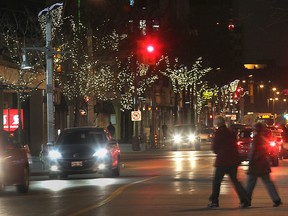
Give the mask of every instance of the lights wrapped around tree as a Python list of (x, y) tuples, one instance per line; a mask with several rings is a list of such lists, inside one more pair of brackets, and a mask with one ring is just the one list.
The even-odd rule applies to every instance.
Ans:
[(158, 75), (148, 70), (152, 70), (148, 65), (142, 64), (137, 61), (135, 56), (132, 53), (126, 60), (126, 62), (118, 60), (118, 69), (120, 70), (118, 76), (118, 81), (117, 85), (120, 92), (125, 92), (121, 96), (120, 100), (121, 106), (121, 111), (128, 110), (132, 110), (134, 105), (133, 100), (134, 96), (140, 97), (147, 89), (150, 86), (158, 79)]

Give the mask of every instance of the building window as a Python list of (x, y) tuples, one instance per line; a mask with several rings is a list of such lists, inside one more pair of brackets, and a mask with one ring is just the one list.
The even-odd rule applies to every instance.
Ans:
[(139, 28), (144, 36), (145, 34), (146, 36), (147, 28), (147, 21), (145, 20), (140, 20), (139, 23)]
[(152, 20), (152, 27), (153, 31), (158, 31), (160, 27), (159, 20)]

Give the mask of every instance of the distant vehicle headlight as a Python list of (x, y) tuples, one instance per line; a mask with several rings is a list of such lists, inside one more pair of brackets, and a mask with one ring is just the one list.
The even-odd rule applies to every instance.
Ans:
[(179, 134), (175, 134), (173, 138), (174, 142), (178, 143), (179, 142), (183, 139), (182, 138)]
[(100, 148), (102, 149), (99, 149), (92, 155), (98, 157), (99, 158), (103, 158), (107, 156), (108, 150), (104, 148)]
[(60, 152), (56, 150), (52, 150), (50, 151), (49, 152), (49, 158), (54, 160), (57, 159), (61, 158), (62, 156)]
[(194, 134), (190, 134), (188, 137), (190, 142), (194, 142), (196, 139), (196, 135)]

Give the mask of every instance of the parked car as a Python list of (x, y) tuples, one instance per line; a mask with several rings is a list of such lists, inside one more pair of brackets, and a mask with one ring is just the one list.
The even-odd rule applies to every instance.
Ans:
[(49, 163), (49, 174), (50, 178), (55, 178), (59, 176), (62, 178), (66, 178), (71, 174), (100, 173), (107, 177), (116, 177), (120, 175), (120, 149), (117, 142), (108, 131), (107, 129), (94, 127), (77, 127), (63, 130), (59, 135), (53, 147), (48, 151)]
[(29, 164), (28, 160), (27, 153), (24, 147), (17, 143), (15, 139), (11, 137), (9, 133), (3, 130), (0, 130), (0, 190), (3, 190), (7, 186), (16, 186), (17, 191), (20, 193), (24, 193), (28, 192), (29, 188)]
[(172, 145), (172, 149), (175, 150), (177, 150), (181, 148), (193, 148), (196, 150), (200, 150), (200, 141), (198, 133), (196, 129), (193, 125), (186, 124), (183, 124), (179, 125), (175, 125), (173, 129), (172, 136), (170, 139)]
[[(253, 139), (253, 129), (251, 128), (245, 128), (241, 130), (240, 129), (238, 136), (237, 147), (238, 145), (238, 150), (240, 157), (241, 161), (248, 161), (249, 159), (249, 154)], [(272, 166), (278, 166), (279, 164), (279, 148), (277, 143), (274, 138), (271, 137), (271, 133), (272, 133), (268, 128), (266, 136), (268, 140), (268, 147), (267, 145), (269, 157)]]

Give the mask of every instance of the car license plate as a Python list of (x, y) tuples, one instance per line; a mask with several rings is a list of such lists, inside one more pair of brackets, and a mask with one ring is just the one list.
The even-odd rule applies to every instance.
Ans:
[(81, 167), (82, 165), (82, 161), (72, 161), (71, 163), (71, 167)]

